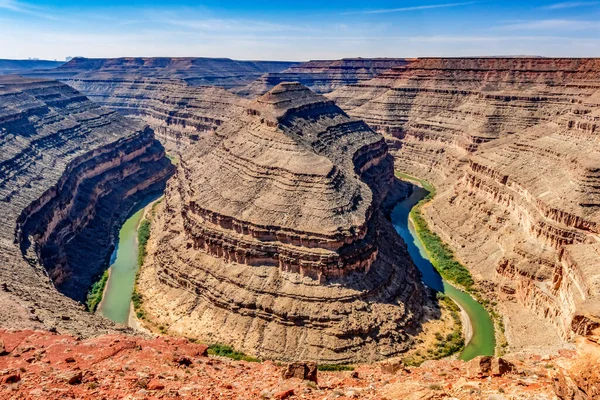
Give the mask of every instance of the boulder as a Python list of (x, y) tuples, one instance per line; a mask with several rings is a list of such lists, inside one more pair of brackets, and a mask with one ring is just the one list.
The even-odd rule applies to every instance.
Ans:
[(491, 376), (502, 376), (508, 373), (515, 372), (516, 368), (513, 364), (506, 360), (498, 357), (486, 356), (479, 356), (468, 362), (467, 367), (467, 373), (469, 377), (476, 378), (481, 378)]
[(404, 365), (400, 359), (389, 359), (379, 363), (380, 368), (382, 373), (390, 374), (394, 374), (401, 369), (403, 369)]
[(317, 364), (313, 362), (295, 362), (287, 365), (285, 369), (282, 374), (284, 379), (297, 378), (299, 379), (312, 381), (316, 383), (317, 381)]

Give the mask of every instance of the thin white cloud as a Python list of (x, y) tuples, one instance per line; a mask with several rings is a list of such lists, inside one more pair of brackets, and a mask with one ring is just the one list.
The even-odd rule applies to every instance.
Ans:
[(600, 1), (591, 1), (581, 2), (575, 1), (572, 1), (568, 2), (564, 2), (552, 4), (541, 8), (548, 10), (560, 10), (574, 8), (587, 7), (591, 6), (600, 5)]
[(0, 0), (0, 9), (11, 11), (17, 13), (25, 14), (51, 20), (58, 20), (55, 16), (48, 13), (44, 8), (36, 6), (26, 3), (18, 1), (12, 0)]
[(596, 29), (600, 27), (600, 21), (584, 20), (553, 19), (546, 19), (544, 20), (533, 20), (521, 21), (497, 27), (496, 29), (505, 30), (542, 30), (546, 29), (561, 30), (570, 30), (572, 31), (577, 30)]
[(479, 3), (479, 1), (469, 1), (471, 2), (450, 3), (436, 4), (417, 6), (403, 7), (399, 8), (381, 9), (370, 10), (356, 11), (343, 13), (343, 15), (360, 14), (376, 14), (391, 13), (404, 12), (424, 10), (433, 9), (445, 8), (456, 7), (464, 6)]
[(239, 31), (258, 32), (288, 31), (295, 29), (293, 27), (281, 24), (277, 24), (260, 21), (225, 19), (193, 19), (193, 20), (177, 18), (170, 19), (158, 20), (156, 22), (195, 30), (213, 32), (235, 32)]

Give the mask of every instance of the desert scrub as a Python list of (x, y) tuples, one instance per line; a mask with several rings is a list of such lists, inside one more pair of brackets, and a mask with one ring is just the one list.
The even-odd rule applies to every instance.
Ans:
[(261, 362), (258, 358), (253, 357), (237, 351), (233, 347), (226, 345), (218, 344), (214, 344), (209, 346), (208, 350), (208, 354), (218, 356), (222, 356), (230, 358), (238, 361), (241, 360), (251, 362)]
[(355, 367), (350, 365), (334, 364), (325, 364), (321, 365), (318, 365), (317, 368), (320, 371), (352, 371), (356, 368)]
[(435, 333), (435, 341), (432, 348), (427, 348), (427, 354), (422, 356), (420, 352), (416, 352), (413, 356), (404, 358), (402, 361), (405, 366), (418, 366), (425, 361), (432, 359), (436, 360), (450, 356), (463, 350), (464, 346), (464, 338), (462, 334), (462, 322), (460, 316), (460, 309), (454, 301), (445, 295), (438, 292), (436, 295), (440, 305), (448, 311), (453, 321), (453, 331), (444, 335), (439, 332)]
[(428, 225), (422, 214), (422, 207), (435, 196), (435, 188), (428, 182), (396, 171), (396, 176), (400, 178), (419, 182), (425, 190), (429, 192), (427, 196), (420, 201), (410, 212), (410, 218), (413, 223), (416, 232), (423, 244), (432, 264), (444, 279), (449, 282), (464, 288), (468, 292), (472, 291), (474, 283), (473, 279), (467, 268), (457, 261), (451, 249), (441, 239), (436, 233), (430, 230)]
[(98, 306), (102, 299), (104, 290), (109, 277), (109, 273), (108, 270), (105, 270), (100, 279), (92, 285), (87, 295), (87, 299), (86, 303), (88, 311), (95, 312)]
[(142, 266), (145, 260), (147, 253), (146, 247), (150, 236), (150, 221), (147, 219), (143, 219), (138, 229), (138, 267)]

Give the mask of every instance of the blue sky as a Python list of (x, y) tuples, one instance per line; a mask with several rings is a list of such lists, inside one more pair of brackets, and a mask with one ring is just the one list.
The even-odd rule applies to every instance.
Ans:
[(140, 56), (192, 56), (290, 60), (327, 59), (350, 57), (488, 56), (497, 55), (588, 56), (600, 57), (600, 1), (430, 0), (426, 1), (336, 0), (270, 1), (263, 0), (243, 1), (141, 1), (137, 0), (84, 2), (69, 0), (44, 0), (38, 1), (0, 0), (0, 58), (22, 58), (63, 59), (68, 56), (105, 57)]

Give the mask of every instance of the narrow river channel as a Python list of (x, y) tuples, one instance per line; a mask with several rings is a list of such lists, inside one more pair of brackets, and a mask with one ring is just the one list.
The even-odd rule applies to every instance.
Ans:
[(136, 275), (138, 268), (138, 241), (137, 236), (138, 228), (144, 214), (144, 209), (147, 205), (156, 200), (159, 196), (153, 196), (137, 206), (134, 213), (125, 221), (119, 232), (119, 240), (111, 258), (110, 273), (103, 296), (102, 300), (98, 308), (98, 312), (108, 318), (118, 323), (128, 325), (131, 301)]
[(443, 293), (457, 303), (467, 313), (472, 329), (472, 336), (460, 355), (461, 360), (469, 360), (480, 355), (494, 355), (495, 345), (494, 325), (486, 309), (468, 294), (460, 290), (443, 280), (428, 258), (427, 253), (409, 218), (410, 211), (420, 200), (427, 196), (428, 191), (418, 186), (414, 186), (413, 193), (405, 200), (397, 204), (392, 213), (392, 221), (397, 231), (407, 244), (409, 254), (421, 272), (423, 281), (426, 285), (439, 292)]

